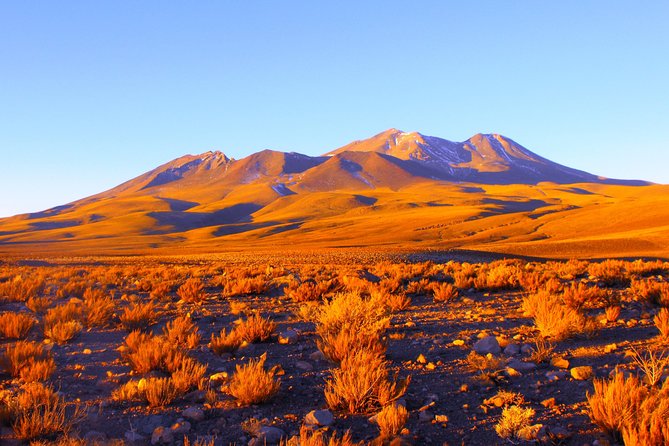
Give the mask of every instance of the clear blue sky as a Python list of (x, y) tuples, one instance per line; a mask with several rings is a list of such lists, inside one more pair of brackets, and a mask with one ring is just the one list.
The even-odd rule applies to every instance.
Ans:
[(170, 1), (25, 1), (0, 1), (0, 149), (4, 166), (0, 180), (0, 216), (44, 209), (105, 190), (180, 155), (217, 149), (237, 158), (265, 148), (317, 155), (392, 127), (461, 141), (478, 132), (501, 133), (556, 162), (610, 177), (640, 178), (669, 184), (669, 1), (435, 1), (405, 2), (383, 1)]

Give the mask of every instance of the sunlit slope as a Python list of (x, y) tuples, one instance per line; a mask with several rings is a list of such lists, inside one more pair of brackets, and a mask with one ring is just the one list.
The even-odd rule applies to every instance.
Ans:
[(265, 150), (235, 161), (218, 151), (180, 157), (105, 192), (41, 212), (0, 219), (0, 253), (24, 254), (163, 253), (205, 252), (223, 250), (361, 247), (403, 249), (475, 249), (546, 257), (669, 256), (668, 207), (669, 187), (634, 181), (611, 180), (556, 164), (539, 156), (500, 134), (476, 135), (462, 143), (392, 129), (368, 139), (355, 142), (320, 157)]

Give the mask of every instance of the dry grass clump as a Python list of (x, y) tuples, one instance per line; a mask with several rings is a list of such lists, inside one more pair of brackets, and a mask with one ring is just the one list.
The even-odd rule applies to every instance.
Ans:
[(272, 398), (279, 391), (281, 379), (275, 378), (276, 372), (274, 368), (269, 370), (265, 370), (264, 365), (266, 358), (266, 353), (256, 360), (252, 359), (246, 364), (236, 365), (236, 370), (231, 379), (226, 392), (236, 398), (239, 405), (244, 406), (263, 403)]
[(374, 421), (378, 425), (380, 432), (380, 437), (386, 439), (390, 439), (399, 435), (409, 417), (409, 413), (403, 405), (393, 403), (385, 407), (375, 416)]
[(0, 301), (7, 302), (25, 302), (31, 297), (37, 296), (39, 294), (44, 290), (45, 282), (38, 278), (25, 278), (20, 275), (17, 275), (9, 280), (0, 283)]
[(226, 277), (221, 280), (221, 285), (223, 286), (223, 290), (222, 294), (227, 297), (249, 295), (258, 295), (266, 293), (269, 288), (266, 278), (262, 276), (258, 276), (254, 277)]
[(391, 404), (403, 396), (410, 381), (410, 377), (405, 380), (394, 381), (389, 379), (388, 363), (375, 352), (366, 350), (357, 350), (344, 357), (339, 368), (333, 370), (330, 379), (326, 380), (325, 393), (325, 399), (331, 409), (342, 410), (352, 414), (368, 413)]
[(543, 363), (548, 361), (552, 356), (554, 352), (555, 345), (551, 343), (542, 337), (540, 336), (535, 339), (534, 344), (530, 358), (531, 361), (537, 364)]
[(301, 282), (292, 282), (284, 288), (284, 294), (295, 302), (304, 302), (321, 300), (325, 295), (331, 293), (335, 287), (335, 283), (331, 280), (319, 282), (312, 280)]
[(135, 331), (129, 334), (126, 338), (124, 346), (120, 349), (122, 357), (136, 373), (144, 374), (156, 370), (160, 370), (171, 373), (175, 371), (185, 362), (192, 360), (176, 344), (168, 342), (165, 338)]
[(317, 342), (318, 347), (324, 355), (333, 361), (340, 362), (350, 353), (363, 349), (374, 352), (378, 355), (383, 354), (386, 348), (380, 337), (388, 327), (390, 319), (387, 317), (385, 308), (372, 299), (364, 299), (359, 293), (339, 293), (331, 301), (323, 304), (315, 315), (316, 332), (320, 339)]
[(659, 331), (660, 332), (659, 337), (660, 341), (664, 343), (669, 343), (669, 309), (663, 307), (653, 319), (654, 324)]
[(500, 379), (502, 371), (505, 369), (505, 361), (489, 353), (485, 355), (481, 355), (472, 350), (466, 359), (467, 368), (473, 372), (478, 373), (476, 379), (484, 383), (489, 384), (497, 383)]
[(411, 305), (412, 299), (403, 292), (392, 293), (380, 289), (376, 289), (370, 292), (370, 300), (375, 302), (380, 306), (386, 308), (389, 312), (394, 313), (407, 309)]
[(86, 326), (89, 327), (102, 327), (107, 326), (113, 317), (116, 304), (112, 297), (99, 290), (89, 288), (84, 292), (83, 299), (83, 314)]
[(362, 446), (364, 443), (357, 443), (353, 442), (350, 432), (346, 432), (341, 438), (338, 438), (335, 431), (328, 439), (325, 432), (321, 430), (317, 430), (315, 431), (306, 426), (301, 426), (299, 435), (287, 440), (282, 440), (279, 446)]
[(541, 292), (528, 295), (523, 301), (523, 308), (527, 315), (534, 317), (535, 325), (543, 337), (550, 338), (555, 341), (560, 341), (578, 333), (588, 332), (594, 330), (594, 325), (591, 321), (578, 311), (563, 304), (561, 297), (552, 293), (544, 292)]
[(219, 356), (225, 353), (233, 353), (238, 350), (244, 341), (236, 330), (232, 330), (228, 333), (224, 327), (218, 336), (212, 334), (210, 343), (208, 345), (213, 352)]
[(611, 323), (615, 322), (619, 319), (621, 312), (621, 306), (619, 305), (610, 305), (605, 308), (605, 315), (607, 322)]
[(71, 340), (79, 334), (83, 327), (82, 323), (83, 315), (83, 311), (81, 305), (75, 301), (71, 301), (66, 304), (60, 305), (52, 308), (47, 311), (44, 317), (43, 324), (44, 336), (59, 344), (64, 344)]
[(183, 284), (177, 289), (177, 294), (183, 302), (194, 304), (202, 304), (206, 299), (207, 295), (204, 289), (204, 285), (202, 281), (198, 278), (190, 278)]
[(139, 329), (145, 329), (156, 322), (158, 317), (156, 304), (152, 301), (150, 301), (145, 303), (135, 302), (126, 307), (119, 317), (120, 323), (126, 330), (131, 331)]
[(163, 336), (168, 343), (183, 348), (193, 349), (199, 345), (201, 339), (197, 325), (195, 325), (189, 315), (176, 317), (174, 320), (168, 321), (163, 330)]
[(162, 300), (166, 298), (171, 293), (173, 289), (173, 285), (167, 282), (159, 282), (151, 284), (151, 290), (149, 295), (151, 299), (156, 300)]
[(83, 412), (78, 405), (69, 410), (70, 406), (50, 388), (40, 383), (32, 383), (23, 387), (17, 396), (11, 423), (17, 439), (28, 440), (50, 437), (60, 434), (67, 434), (75, 423), (83, 418)]
[(663, 377), (665, 369), (669, 366), (669, 356), (665, 356), (665, 351), (657, 352), (650, 350), (643, 352), (638, 351), (632, 347), (631, 352), (631, 356), (632, 360), (642, 373), (647, 384), (654, 386), (658, 385)]
[(270, 338), (276, 329), (276, 323), (269, 319), (262, 317), (259, 313), (255, 313), (246, 319), (239, 322), (233, 331), (236, 331), (238, 336), (244, 341), (249, 343), (264, 342)]
[(26, 302), (26, 307), (35, 313), (39, 313), (40, 314), (46, 312), (48, 308), (49, 308), (53, 305), (53, 301), (50, 297), (46, 296), (30, 296)]
[(36, 322), (34, 318), (28, 314), (24, 313), (7, 312), (0, 315), (0, 337), (7, 339), (21, 339), (25, 338), (30, 330)]
[(669, 282), (660, 282), (653, 280), (633, 280), (629, 289), (633, 297), (638, 301), (652, 305), (662, 306), (666, 307), (669, 306)]
[(434, 283), (432, 288), (433, 292), (433, 297), (435, 302), (448, 302), (453, 300), (457, 298), (459, 294), (458, 289), (451, 284), (447, 283)]
[(626, 269), (626, 262), (621, 261), (619, 260), (610, 259), (597, 263), (588, 263), (588, 272), (591, 277), (595, 278), (606, 286), (617, 286), (628, 285), (630, 282)]
[(590, 287), (580, 281), (564, 288), (562, 298), (565, 305), (570, 308), (579, 312), (587, 309), (599, 307), (602, 303), (608, 302), (608, 295), (607, 291), (598, 287)]
[(19, 377), (26, 382), (41, 381), (48, 379), (55, 369), (55, 363), (50, 353), (45, 351), (42, 345), (35, 342), (21, 341), (5, 346), (5, 351), (1, 359), (3, 367), (6, 372), (14, 377)]
[(519, 439), (524, 439), (530, 437), (524, 433), (531, 428), (531, 422), (536, 412), (531, 408), (523, 408), (517, 405), (513, 405), (503, 409), (501, 417), (497, 424), (495, 426), (495, 430), (500, 437), (511, 441)]

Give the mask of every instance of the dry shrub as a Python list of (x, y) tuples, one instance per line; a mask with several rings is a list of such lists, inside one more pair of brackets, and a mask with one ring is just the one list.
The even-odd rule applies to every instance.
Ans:
[(384, 407), (376, 416), (374, 420), (378, 426), (380, 431), (380, 436), (383, 438), (389, 439), (398, 435), (401, 431), (409, 417), (409, 413), (403, 405), (399, 404), (391, 404)]
[(587, 318), (577, 311), (563, 304), (560, 296), (545, 292), (531, 294), (524, 299), (523, 304), (523, 308), (527, 314), (534, 317), (535, 325), (543, 337), (552, 339), (556, 341), (561, 341), (575, 334), (594, 330), (594, 325)]
[(86, 326), (91, 327), (103, 327), (107, 325), (114, 315), (114, 312), (116, 305), (112, 297), (107, 295), (100, 290), (96, 290), (89, 288), (84, 292), (83, 313)]
[(151, 287), (150, 295), (149, 295), (151, 299), (162, 300), (166, 298), (172, 291), (174, 287), (170, 283), (166, 282), (160, 282), (156, 283), (153, 283)]
[(639, 415), (639, 409), (643, 401), (650, 396), (648, 390), (635, 376), (625, 377), (622, 373), (617, 373), (609, 380), (594, 379), (593, 384), (595, 389), (593, 394), (587, 394), (587, 400), (590, 407), (590, 419), (609, 435), (618, 441), (622, 440), (622, 432), (634, 424)]
[(458, 289), (451, 284), (447, 283), (434, 283), (432, 287), (433, 293), (433, 297), (435, 302), (448, 302), (453, 300), (457, 298), (459, 294)]
[(403, 396), (410, 381), (410, 377), (405, 380), (390, 380), (388, 369), (388, 362), (381, 358), (376, 352), (364, 350), (358, 350), (344, 357), (339, 368), (333, 370), (330, 379), (326, 380), (325, 391), (325, 399), (331, 409), (342, 410), (352, 414), (368, 413), (391, 404)]
[(632, 280), (629, 290), (634, 299), (640, 302), (652, 305), (665, 306), (669, 306), (669, 283), (665, 282), (660, 282), (652, 280)]
[(257, 360), (252, 359), (246, 364), (236, 366), (236, 371), (231, 378), (227, 391), (231, 395), (236, 398), (239, 405), (244, 406), (263, 403), (270, 399), (278, 392), (281, 380), (274, 377), (276, 373), (275, 369), (265, 370), (264, 365), (266, 358), (266, 354), (264, 354)]
[(84, 413), (79, 406), (73, 406), (72, 410), (68, 411), (69, 405), (62, 400), (51, 388), (38, 383), (32, 383), (23, 387), (17, 396), (16, 412), (13, 416), (12, 427), (17, 438), (24, 440), (29, 440), (53, 436), (59, 434), (67, 434), (71, 429), (74, 423), (82, 419)]
[(135, 380), (131, 380), (117, 388), (112, 391), (111, 396), (112, 401), (121, 402), (133, 401), (137, 401), (142, 398), (141, 393), (139, 389), (139, 381)]
[(25, 382), (40, 381), (45, 381), (55, 370), (55, 363), (49, 352), (46, 352), (41, 344), (35, 342), (23, 341), (20, 341), (6, 346), (2, 361), (3, 367), (9, 375), (22, 378)]
[(535, 414), (534, 410), (530, 408), (523, 408), (516, 405), (512, 405), (503, 409), (501, 417), (497, 424), (495, 426), (495, 430), (500, 437), (511, 441), (528, 437), (522, 433), (530, 428), (532, 420)]
[(284, 294), (295, 302), (319, 301), (329, 290), (329, 283), (322, 282), (318, 283), (314, 281), (306, 281), (302, 283), (292, 282), (284, 289)]
[(518, 261), (510, 260), (502, 260), (479, 265), (473, 284), (476, 289), (483, 291), (495, 291), (516, 289), (520, 287), (520, 278), (523, 274), (523, 270), (520, 267)]
[(225, 328), (220, 331), (219, 337), (212, 334), (210, 343), (208, 345), (211, 350), (216, 354), (220, 356), (224, 353), (233, 353), (239, 349), (243, 342), (243, 340), (236, 330), (231, 330), (228, 334)]
[(505, 360), (496, 357), (490, 353), (483, 355), (479, 354), (472, 350), (466, 359), (467, 366), (471, 371), (479, 373), (483, 375), (486, 374), (495, 375), (505, 369)]
[(618, 305), (610, 305), (605, 308), (605, 314), (607, 322), (612, 323), (617, 321), (620, 316), (621, 312), (621, 307)]
[(335, 431), (328, 439), (326, 435), (327, 433), (321, 430), (312, 431), (309, 427), (303, 425), (300, 429), (300, 434), (288, 440), (282, 440), (279, 446), (362, 446), (364, 443), (357, 443), (353, 442), (350, 432), (346, 432), (341, 438), (338, 438)]
[(235, 278), (231, 277), (224, 280), (223, 289), (223, 295), (227, 297), (249, 295), (259, 295), (267, 292), (269, 288), (267, 281), (263, 276), (259, 276), (255, 277), (245, 277)]
[(45, 329), (60, 322), (76, 321), (81, 322), (83, 318), (83, 311), (81, 305), (75, 301), (70, 301), (68, 303), (51, 308), (45, 314), (43, 322)]
[(416, 281), (412, 281), (407, 284), (406, 291), (409, 294), (413, 294), (417, 295), (422, 294), (426, 294), (430, 287), (430, 283), (428, 279), (424, 278)]
[(184, 348), (192, 349), (198, 346), (200, 342), (200, 336), (198, 327), (193, 322), (189, 315), (178, 317), (171, 321), (168, 321), (163, 330), (163, 335), (168, 343)]
[(203, 379), (208, 367), (187, 356), (171, 373), (171, 379), (178, 394), (181, 395), (196, 387), (199, 387)]
[(195, 304), (202, 304), (206, 299), (207, 295), (204, 289), (204, 285), (200, 279), (196, 278), (190, 278), (183, 284), (177, 289), (177, 294), (183, 302)]
[(7, 339), (21, 339), (25, 338), (30, 330), (36, 322), (35, 319), (28, 314), (22, 313), (7, 312), (0, 315), (0, 337)]
[(630, 280), (626, 272), (626, 263), (619, 260), (608, 259), (598, 263), (590, 263), (588, 266), (588, 272), (590, 276), (595, 278), (600, 282), (607, 286), (620, 286), (629, 284)]
[(579, 283), (572, 283), (569, 287), (565, 287), (562, 298), (565, 305), (572, 309), (580, 312), (589, 308), (596, 308), (607, 301), (607, 291), (596, 287), (590, 287), (580, 281)]
[(359, 293), (342, 293), (336, 295), (331, 301), (323, 304), (315, 316), (316, 332), (320, 339), (316, 343), (325, 356), (336, 362), (342, 361), (350, 352), (362, 349), (373, 351), (378, 355), (384, 353), (386, 348), (380, 337), (389, 325), (390, 320), (387, 316), (385, 308), (372, 299), (363, 299)]
[(39, 294), (44, 290), (45, 285), (44, 280), (27, 278), (17, 275), (13, 279), (0, 283), (0, 301), (23, 302), (27, 301), (31, 297), (37, 296)]
[(145, 303), (137, 302), (131, 304), (125, 308), (123, 312), (119, 317), (121, 323), (124, 328), (129, 331), (140, 329), (145, 329), (156, 322), (158, 315), (156, 306), (153, 301), (150, 301)]
[(30, 296), (26, 302), (26, 307), (35, 313), (44, 313), (47, 309), (51, 307), (53, 303), (53, 301), (50, 297), (46, 296)]
[(663, 377), (665, 369), (669, 366), (669, 358), (663, 351), (658, 353), (648, 350), (642, 353), (633, 348), (631, 350), (631, 356), (632, 360), (642, 373), (647, 384), (654, 386), (658, 385)]
[(402, 292), (398, 293), (391, 293), (378, 289), (374, 289), (370, 295), (370, 300), (375, 301), (380, 306), (384, 307), (392, 313), (395, 313), (406, 309), (411, 305), (412, 299)]
[(192, 441), (185, 435), (184, 434), (183, 442), (183, 446), (215, 446), (215, 439), (213, 438), (196, 438), (196, 440)]
[(48, 326), (45, 326), (44, 331), (45, 337), (59, 344), (64, 344), (76, 337), (81, 331), (83, 327), (79, 321), (70, 320), (72, 321), (60, 321)]
[(150, 335), (145, 337), (131, 333), (126, 340), (125, 344), (127, 349), (123, 349), (121, 353), (123, 358), (127, 361), (131, 368), (137, 373), (144, 374), (154, 370), (162, 370), (170, 373), (177, 369), (180, 364), (188, 358), (185, 353), (179, 350), (177, 346), (167, 342), (164, 338)]
[(663, 307), (654, 318), (654, 324), (659, 331), (660, 332), (659, 337), (661, 342), (665, 343), (669, 343), (669, 309)]
[(168, 405), (177, 398), (178, 394), (172, 381), (171, 378), (161, 378), (151, 377), (146, 380), (141, 393), (151, 407), (162, 407)]
[(256, 313), (241, 322), (234, 329), (242, 340), (250, 343), (267, 341), (273, 334), (276, 328), (276, 323), (275, 323), (269, 319), (264, 318), (258, 313)]

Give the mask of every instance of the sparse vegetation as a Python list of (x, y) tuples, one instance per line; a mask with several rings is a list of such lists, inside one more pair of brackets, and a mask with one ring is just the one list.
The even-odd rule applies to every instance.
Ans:
[(227, 390), (229, 394), (236, 398), (239, 405), (245, 406), (252, 404), (259, 404), (267, 401), (273, 397), (279, 390), (281, 380), (275, 377), (275, 369), (266, 370), (264, 366), (266, 359), (266, 354), (264, 354), (256, 360), (252, 359), (246, 364), (236, 366), (236, 371), (232, 377)]

